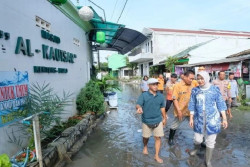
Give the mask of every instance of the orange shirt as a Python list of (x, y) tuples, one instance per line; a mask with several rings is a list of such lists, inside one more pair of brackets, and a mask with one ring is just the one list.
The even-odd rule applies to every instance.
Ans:
[[(179, 104), (179, 108), (184, 116), (188, 116), (190, 115), (190, 111), (188, 109), (188, 104), (190, 99), (192, 88), (196, 87), (196, 85), (197, 81), (192, 83), (191, 85), (186, 85), (184, 81), (181, 81), (174, 86), (173, 95), (173, 99), (177, 100)], [(174, 108), (174, 114), (176, 118), (177, 116), (178, 111), (177, 110), (175, 106)]]
[(195, 87), (199, 86), (198, 82), (196, 81), (198, 80), (193, 80), (192, 83)]
[(169, 100), (173, 100), (172, 96), (174, 87), (176, 83), (172, 83), (171, 81), (168, 81), (166, 85), (166, 92), (167, 94), (166, 99)]
[(158, 86), (158, 90), (164, 90), (164, 79), (162, 78), (163, 79), (158, 78), (158, 82), (159, 82)]

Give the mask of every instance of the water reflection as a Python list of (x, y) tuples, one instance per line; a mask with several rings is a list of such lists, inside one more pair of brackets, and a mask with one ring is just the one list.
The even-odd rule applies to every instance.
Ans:
[[(162, 144), (161, 155), (165, 163), (160, 165), (154, 161), (154, 141), (151, 137), (148, 144), (149, 151), (149, 155), (147, 156), (141, 154), (143, 147), (141, 133), (141, 125), (140, 116), (135, 113), (135, 103), (140, 93), (140, 89), (138, 85), (121, 84), (122, 89), (123, 91), (118, 93), (119, 102), (119, 106), (118, 110), (112, 110), (88, 139), (86, 143), (77, 155), (73, 158), (73, 162), (67, 165), (70, 167), (129, 167), (136, 166), (152, 167), (156, 166), (181, 167), (202, 167), (204, 154), (193, 157), (188, 156), (187, 150), (193, 148), (193, 131), (189, 128), (188, 124), (183, 124), (177, 132), (176, 137), (176, 145), (170, 148), (167, 143), (167, 138), (162, 138)], [(229, 129), (220, 133), (218, 137), (215, 151), (212, 162), (215, 167), (228, 167), (237, 165), (237, 167), (246, 167), (250, 166), (250, 117), (250, 112), (244, 112), (236, 110), (233, 112), (234, 116), (233, 121), (230, 121)], [(169, 127), (173, 118), (173, 111), (170, 111), (168, 124), (164, 131), (166, 137), (169, 134)]]

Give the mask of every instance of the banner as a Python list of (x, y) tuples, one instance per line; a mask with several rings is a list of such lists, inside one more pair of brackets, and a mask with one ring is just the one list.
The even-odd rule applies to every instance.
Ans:
[(229, 63), (224, 63), (220, 64), (216, 64), (208, 65), (205, 66), (205, 70), (210, 73), (213, 71), (227, 71), (229, 68)]
[(29, 83), (28, 76), (28, 72), (1, 72), (0, 70), (0, 127), (4, 126), (14, 121), (15, 119), (13, 115), (13, 111), (14, 113), (16, 108), (17, 109), (24, 104), (29, 91), (28, 90)]
[(178, 76), (184, 73), (183, 68), (181, 67), (175, 67), (175, 72)]
[(241, 71), (242, 63), (241, 62), (238, 62), (234, 63), (230, 63), (229, 68), (231, 72), (233, 72), (235, 77), (241, 77)]

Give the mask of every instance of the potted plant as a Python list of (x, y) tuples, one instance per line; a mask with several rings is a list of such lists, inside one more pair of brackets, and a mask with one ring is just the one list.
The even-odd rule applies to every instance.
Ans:
[(110, 106), (113, 107), (117, 107), (117, 99), (118, 101), (117, 96), (117, 92), (116, 94), (115, 90), (121, 90), (118, 83), (115, 78), (109, 75), (107, 75), (101, 78), (101, 79), (96, 81), (99, 86), (101, 91), (103, 94), (105, 98), (105, 101), (108, 101)]

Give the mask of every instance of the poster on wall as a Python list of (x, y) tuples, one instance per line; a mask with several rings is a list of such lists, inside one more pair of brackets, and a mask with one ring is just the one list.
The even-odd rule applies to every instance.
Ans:
[(241, 77), (241, 66), (242, 66), (241, 62), (238, 62), (234, 63), (230, 63), (229, 68), (231, 72), (233, 72), (235, 77)]
[(183, 68), (181, 67), (175, 67), (175, 73), (178, 75), (180, 75), (184, 73)]
[(15, 121), (13, 114), (16, 110), (17, 109), (25, 103), (26, 98), (28, 94), (29, 79), (28, 78), (28, 72), (19, 72), (21, 71), (12, 72), (0, 71), (0, 127), (7, 125), (12, 122)]

